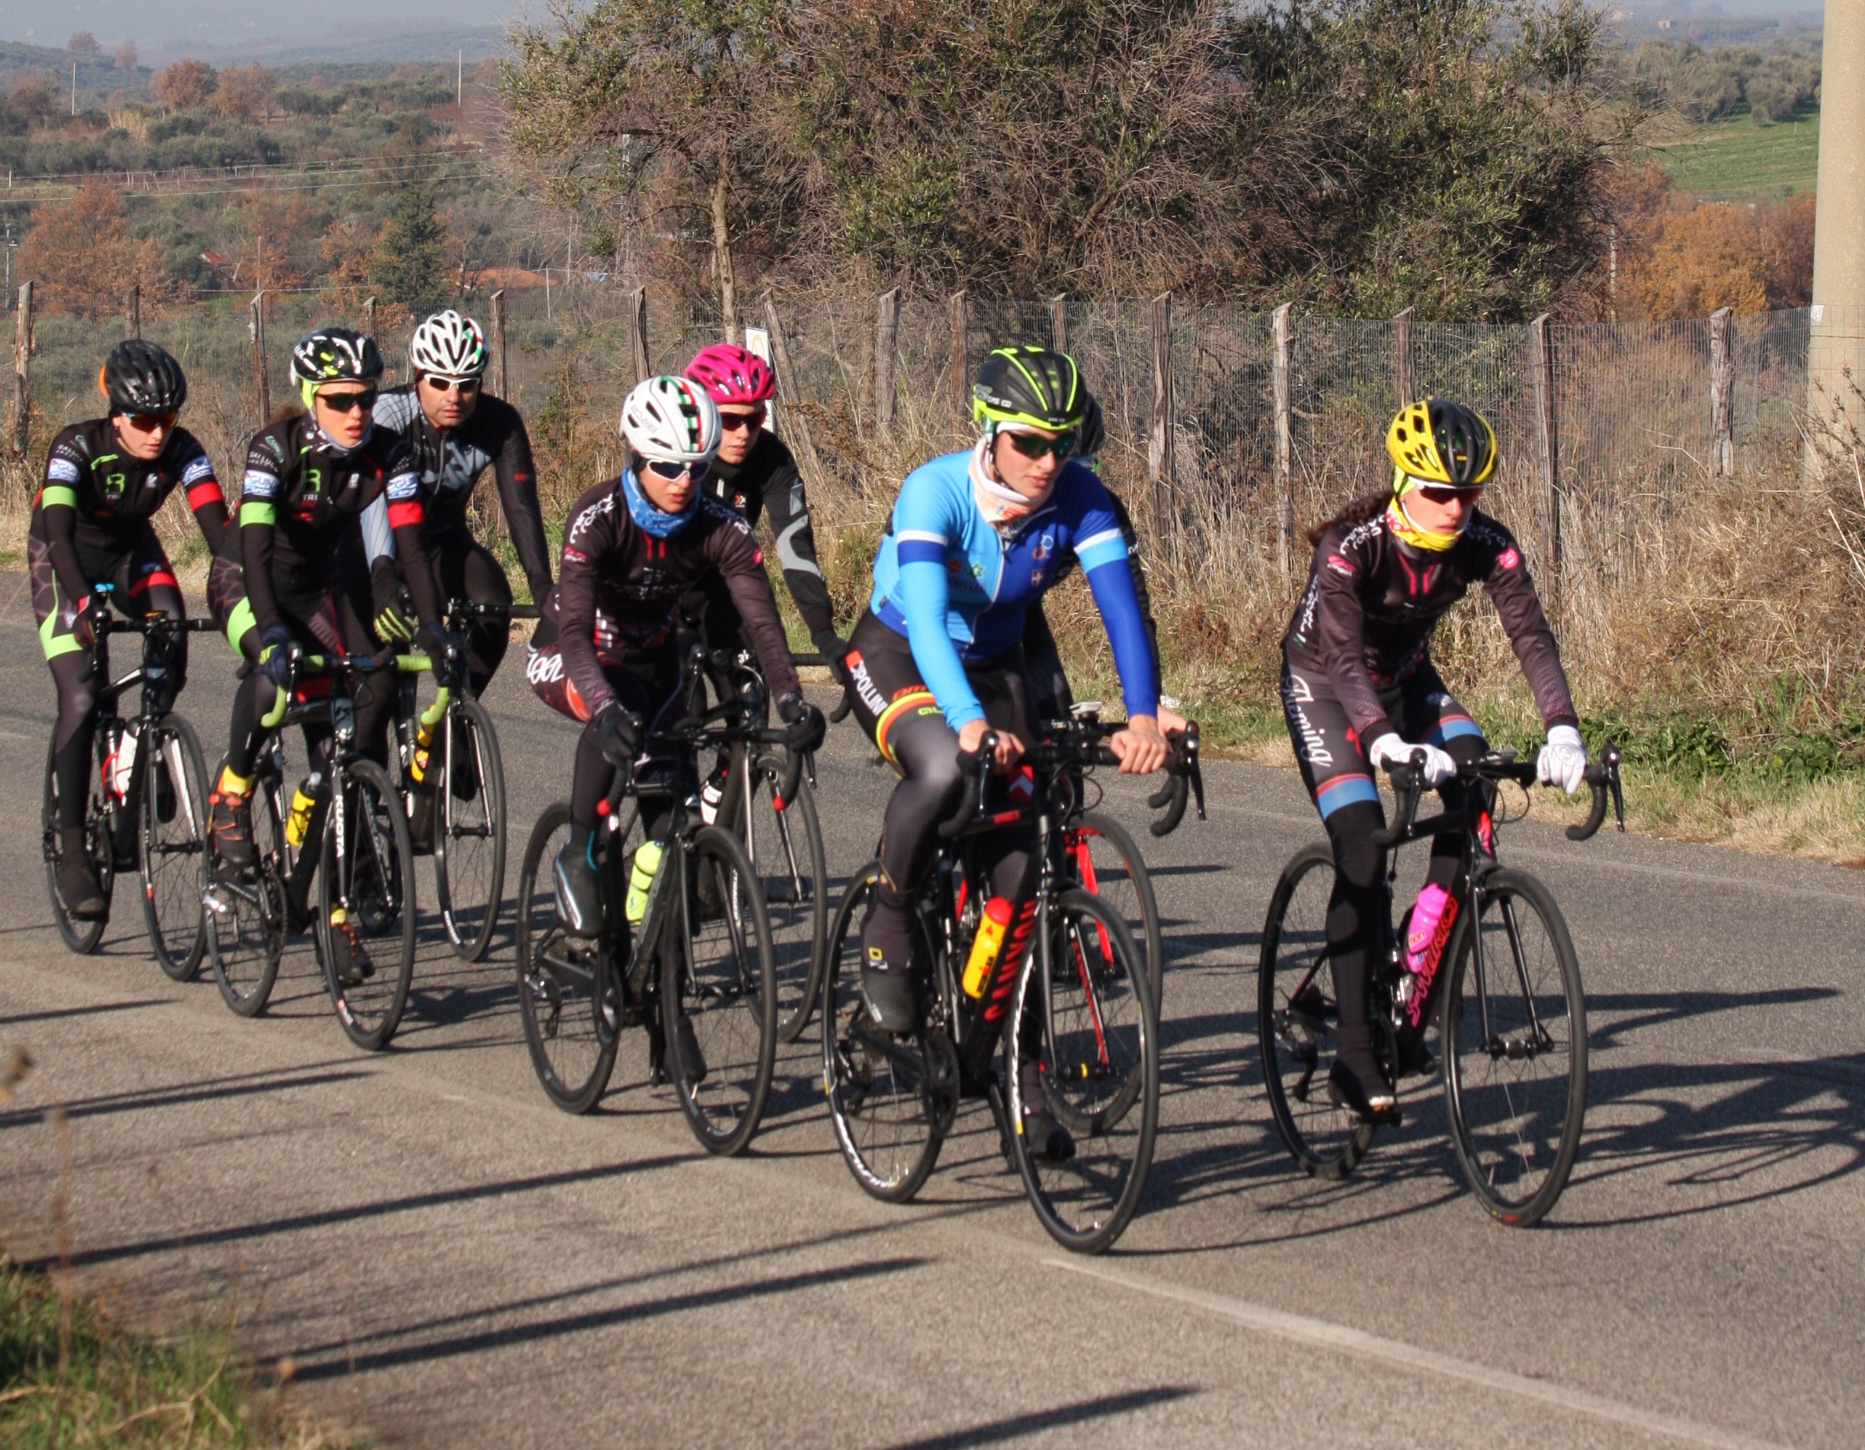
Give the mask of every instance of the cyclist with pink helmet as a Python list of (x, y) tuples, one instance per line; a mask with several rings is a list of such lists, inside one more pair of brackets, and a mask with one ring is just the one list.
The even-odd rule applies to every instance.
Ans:
[[(702, 487), (706, 496), (734, 510), (753, 527), (768, 509), (776, 551), (787, 585), (813, 641), (839, 679), (843, 678), (843, 642), (836, 633), (832, 604), (818, 560), (803, 482), (789, 448), (765, 426), (768, 400), (775, 394), (775, 378), (769, 364), (752, 352), (728, 342), (703, 347), (689, 363), (685, 376), (703, 386), (718, 410), (722, 429), (718, 451)], [(708, 642), (715, 648), (733, 648), (743, 641), (736, 609), (721, 584), (708, 588), (705, 627)]]

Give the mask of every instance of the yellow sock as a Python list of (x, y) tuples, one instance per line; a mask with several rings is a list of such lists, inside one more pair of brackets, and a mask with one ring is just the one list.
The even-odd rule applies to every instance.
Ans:
[(234, 772), (230, 766), (225, 766), (223, 770), (217, 787), (222, 794), (245, 795), (251, 791), (254, 778), (241, 776)]

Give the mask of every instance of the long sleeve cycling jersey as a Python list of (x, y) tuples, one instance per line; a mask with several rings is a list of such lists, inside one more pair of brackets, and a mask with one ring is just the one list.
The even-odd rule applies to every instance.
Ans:
[(176, 486), (185, 487), (189, 504), (211, 549), (217, 547), (229, 516), (213, 466), (198, 440), (183, 428), (173, 429), (155, 460), (137, 460), (123, 451), (108, 417), (72, 425), (58, 432), (49, 451), (43, 483), (35, 499), (31, 529), (47, 546), (60, 587), (70, 601), (83, 598), (92, 587), (78, 560), (78, 550), (118, 551), (129, 547), (139, 527), (154, 517)]
[(333, 587), (348, 562), (363, 569), (360, 518), (369, 505), (384, 499), (387, 520), (400, 556), (414, 564), (406, 579), (422, 624), (437, 622), (441, 613), (423, 538), (424, 509), (410, 446), (399, 433), (375, 427), (359, 446), (346, 452), (333, 443), (307, 414), (300, 414), (256, 433), (249, 446), (240, 502), (240, 549), (247, 595), (260, 630), (280, 622), (278, 592), (302, 595)]
[[(537, 491), (537, 476), (525, 423), (517, 409), (500, 398), (482, 393), (472, 413), (461, 425), (443, 433), (426, 417), (412, 384), (380, 392), (374, 412), (375, 425), (399, 431), (409, 442), (425, 509), (424, 535), (432, 544), (448, 533), (468, 531), (466, 514), (477, 482), (487, 468), (493, 468), (506, 524), (534, 601), (542, 603), (551, 588), (550, 562)], [(386, 498), (371, 506), (364, 516), (364, 536), (370, 562), (396, 556), (394, 532), (389, 523)]]
[(549, 612), (557, 624), (562, 664), (591, 715), (616, 696), (603, 668), (663, 645), (671, 635), (680, 601), (716, 574), (724, 578), (773, 696), (801, 693), (759, 547), (748, 525), (738, 514), (702, 496), (690, 521), (663, 539), (646, 533), (631, 517), (620, 476), (588, 490), (575, 502), (565, 536), (557, 589)]
[(788, 447), (767, 429), (762, 432), (742, 464), (733, 465), (714, 459), (702, 484), (702, 493), (740, 514), (755, 529), (762, 513), (768, 508), (778, 561), (792, 596), (812, 638), (834, 630), (833, 607), (818, 560), (803, 481)]
[(977, 449), (938, 457), (907, 476), (874, 565), (875, 586), (869, 607), (881, 621), (908, 638), (916, 662), (948, 723), (956, 729), (986, 713), (965, 676), (964, 662), (983, 660), (1013, 647), (1023, 634), (1027, 605), (1052, 583), (1059, 561), (1071, 552), (1079, 559), (1108, 632), (1129, 715), (1153, 715), (1157, 708), (1156, 671), (1133, 582), (1127, 547), (1107, 490), (1090, 470), (1073, 461), (1063, 467), (1047, 500), (1004, 538), (984, 516), (974, 498), (970, 472)]
[(1481, 583), (1494, 603), (1547, 726), (1578, 723), (1554, 637), (1516, 541), (1502, 524), (1477, 510), (1453, 547), (1439, 554), (1411, 549), (1393, 534), (1385, 513), (1359, 523), (1339, 522), (1328, 528), (1315, 548), (1308, 583), (1282, 644), (1291, 665), (1327, 673), (1361, 741), (1369, 743), (1396, 728), (1378, 696), (1410, 674), (1427, 657), (1430, 638), (1440, 618), (1467, 593), (1471, 583)]

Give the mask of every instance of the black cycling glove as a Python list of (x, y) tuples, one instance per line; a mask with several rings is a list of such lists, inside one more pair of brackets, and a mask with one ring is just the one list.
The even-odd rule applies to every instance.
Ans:
[(638, 751), (641, 726), (640, 718), (617, 701), (611, 700), (598, 710), (592, 721), (604, 757), (614, 767), (625, 768), (632, 764)]
[(821, 746), (826, 735), (826, 722), (822, 713), (818, 708), (794, 694), (784, 694), (777, 702), (778, 713), (789, 727), (790, 745), (805, 753), (813, 752)]

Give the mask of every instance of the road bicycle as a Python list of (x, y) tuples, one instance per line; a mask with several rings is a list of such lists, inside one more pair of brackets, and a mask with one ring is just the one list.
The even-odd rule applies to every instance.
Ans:
[[(647, 1031), (650, 1084), (672, 1081), (690, 1129), (707, 1152), (724, 1155), (740, 1152), (759, 1127), (774, 1068), (778, 1012), (771, 931), (759, 878), (739, 837), (699, 818), (699, 760), (703, 753), (786, 744), (788, 734), (761, 728), (763, 701), (753, 692), (645, 733), (634, 767), (616, 771), (593, 839), (602, 895), (602, 923), (595, 938), (570, 932), (552, 869), (571, 827), (568, 801), (547, 807), (531, 833), (521, 866), (516, 913), (520, 1014), (534, 1070), (549, 1099), (567, 1113), (588, 1113), (609, 1086), (623, 1028), (640, 1025)], [(707, 652), (694, 646), (683, 659), (683, 688), (689, 704), (698, 699)], [(803, 762), (791, 749), (783, 789), (790, 800)], [(642, 855), (650, 827), (658, 829), (654, 849)]]
[[(821, 1000), (824, 1086), (838, 1143), (859, 1186), (883, 1202), (907, 1202), (927, 1181), (964, 1100), (988, 1102), (1006, 1155), (1046, 1232), (1070, 1250), (1098, 1254), (1117, 1240), (1136, 1210), (1147, 1178), (1157, 1129), (1159, 1074), (1157, 986), (1120, 913), (1075, 883), (1066, 846), (1066, 824), (1081, 775), (1116, 760), (1103, 741), (1108, 727), (1078, 728), (1027, 750), (1029, 799), (1018, 805), (989, 780), (997, 736), (988, 732), (976, 753), (959, 752), (966, 787), (957, 812), (937, 828), (940, 843), (913, 910), (915, 948), (910, 968), (919, 1000), (919, 1024), (911, 1034), (889, 1034), (873, 1024), (857, 984), (862, 919), (881, 872), (878, 858), (858, 870), (838, 907), (830, 933)], [(1000, 945), (967, 970), (990, 887), (977, 862), (977, 838), (1008, 827), (1034, 831), (1035, 846)], [(1074, 1141), (1071, 1154), (1028, 1143), (1023, 1129), (1038, 1089), (1049, 1113)], [(1169, 781), (1168, 797), (1182, 814), (1185, 776)]]
[[(99, 689), (94, 714), (92, 760), (85, 814), (85, 846), (107, 907), (103, 917), (83, 921), (70, 916), (56, 883), (62, 855), (58, 787), (53, 750), (49, 745), (42, 792), (42, 846), (48, 892), (57, 929), (69, 949), (82, 955), (95, 951), (105, 930), (117, 872), (137, 871), (148, 938), (161, 970), (174, 981), (188, 981), (196, 975), (206, 946), (200, 893), (208, 783), (198, 738), (188, 721), (172, 711), (157, 713), (176, 641), (188, 633), (214, 631), (212, 620), (178, 620), (160, 614), (134, 619), (99, 619), (91, 663), (97, 676), (108, 678), (108, 635), (137, 632), (144, 640), (142, 665)], [(117, 704), (126, 693), (141, 688), (137, 714), (122, 719)], [(95, 596), (108, 599), (112, 584), (93, 585)]]
[[(403, 797), (385, 769), (358, 750), (350, 679), (379, 670), (415, 672), (432, 668), (427, 657), (410, 653), (379, 658), (314, 656), (292, 646), (288, 683), (261, 722), (273, 733), (255, 763), (251, 813), (256, 866), (248, 873), (227, 872), (208, 851), (205, 901), (214, 974), (225, 1002), (239, 1016), (256, 1016), (270, 1000), (287, 936), (310, 931), (336, 1017), (350, 1041), (367, 1050), (381, 1050), (392, 1040), (405, 1010), (412, 981), (417, 919), (412, 843)], [(284, 765), (283, 736), (289, 726), (328, 724), (330, 741), (304, 781), (290, 789)], [(450, 692), (443, 687), (429, 711), (437, 721), (445, 713)]]
[[(1398, 807), (1393, 823), (1374, 837), (1387, 856), (1382, 939), (1369, 986), (1376, 1054), (1390, 1082), (1434, 1071), (1424, 1033), (1437, 1025), (1452, 1148), (1470, 1187), (1487, 1212), (1504, 1224), (1525, 1227), (1543, 1218), (1561, 1194), (1576, 1158), (1584, 1123), (1587, 1075), (1586, 1010), (1579, 965), (1566, 923), (1549, 889), (1527, 872), (1503, 866), (1496, 857), (1496, 829), (1526, 814), (1497, 818), (1498, 785), (1534, 786), (1537, 767), (1505, 749), (1459, 766), (1463, 807), (1418, 820), (1423, 752), (1390, 769)], [(1296, 853), (1280, 874), (1263, 930), (1258, 976), (1258, 1028), (1269, 1100), (1280, 1136), (1299, 1164), (1312, 1176), (1338, 1180), (1360, 1163), (1378, 1125), (1332, 1103), (1327, 1087), (1340, 1025), (1328, 956), (1326, 922), (1335, 875), (1330, 846), (1321, 841)], [(1400, 846), (1455, 831), (1463, 837), (1462, 860), (1428, 968), (1414, 980), (1400, 960), (1410, 913), (1394, 928), (1390, 908)], [(1597, 834), (1610, 801), (1624, 830), (1618, 750), (1610, 741), (1585, 774), (1592, 796), (1589, 818), (1566, 832), (1576, 842)]]

